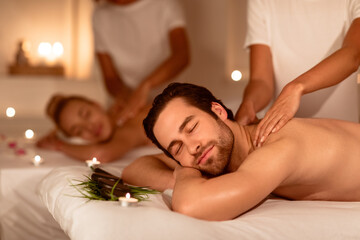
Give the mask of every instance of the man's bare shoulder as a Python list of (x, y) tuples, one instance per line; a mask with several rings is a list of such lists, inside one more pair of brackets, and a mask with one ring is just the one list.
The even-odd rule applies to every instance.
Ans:
[(316, 137), (324, 138), (329, 137), (334, 135), (351, 136), (360, 136), (360, 124), (341, 120), (332, 119), (310, 118), (295, 118), (291, 120), (278, 132), (269, 136), (267, 143), (269, 143), (284, 139), (287, 141), (293, 141), (297, 142), (302, 141), (311, 141), (311, 138)]
[[(290, 143), (286, 143), (284, 139), (279, 139), (277, 140), (266, 144), (252, 152), (242, 163), (236, 172), (245, 176), (252, 181), (256, 181), (262, 185), (268, 190), (271, 189), (269, 193), (273, 191), (278, 187), (286, 184), (293, 179), (296, 174), (297, 165), (299, 162), (297, 158), (298, 154), (295, 153), (296, 145), (294, 142)], [(270, 187), (268, 189), (264, 186)]]
[(295, 138), (277, 137), (267, 142), (263, 146), (256, 149), (246, 158), (239, 168), (239, 170), (247, 169), (253, 171), (257, 171), (260, 169), (266, 169), (266, 171), (271, 171), (285, 176), (291, 173), (296, 166), (298, 156), (299, 158), (298, 148), (298, 144)]
[(328, 127), (332, 128), (337, 127), (343, 128), (343, 127), (347, 128), (351, 128), (360, 129), (360, 127), (359, 123), (341, 120), (336, 119), (320, 118), (294, 118), (287, 123), (284, 128), (289, 127), (296, 127), (307, 126), (312, 127), (310, 126), (321, 127)]

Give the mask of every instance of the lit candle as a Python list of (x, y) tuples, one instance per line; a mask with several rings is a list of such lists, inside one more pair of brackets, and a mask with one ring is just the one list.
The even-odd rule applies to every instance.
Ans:
[(100, 160), (99, 162), (95, 156), (92, 160), (86, 160), (86, 163), (88, 167), (95, 167), (99, 165), (100, 165)]
[(45, 60), (48, 64), (51, 60), (52, 46), (49, 42), (41, 42), (38, 47), (38, 53), (41, 58), (43, 62)]
[(126, 193), (125, 197), (119, 197), (119, 199), (118, 199), (122, 207), (125, 207), (136, 206), (138, 202), (138, 199), (134, 198), (130, 196), (130, 193)]
[(63, 45), (59, 42), (55, 42), (52, 46), (52, 51), (56, 58), (58, 58), (62, 56), (64, 52), (64, 50)]
[(43, 163), (43, 159), (38, 155), (36, 155), (33, 159), (32, 161), (33, 165), (37, 167), (38, 166), (42, 164)]

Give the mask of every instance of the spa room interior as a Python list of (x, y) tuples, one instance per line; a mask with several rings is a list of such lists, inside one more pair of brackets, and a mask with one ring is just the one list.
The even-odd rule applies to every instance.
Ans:
[[(268, 200), (256, 209), (230, 221), (214, 222), (191, 218), (171, 211), (171, 193), (160, 193), (150, 196), (150, 200), (142, 202), (136, 207), (123, 207), (117, 202), (90, 200), (82, 199), (70, 181), (88, 176), (92, 172), (85, 162), (75, 160), (65, 154), (36, 147), (36, 141), (54, 129), (54, 124), (45, 114), (46, 103), (55, 93), (83, 95), (99, 102), (103, 107), (107, 107), (110, 100), (103, 83), (100, 67), (95, 57), (92, 24), (92, 15), (96, 1), (88, 0), (14, 0), (0, 2), (0, 210), (0, 240), (44, 240), (140, 239), (326, 239), (338, 239), (339, 231), (360, 238), (360, 204), (307, 201), (296, 202), (283, 200)], [(249, 53), (244, 47), (246, 32), (246, 14), (247, 2), (243, 0), (179, 0), (185, 16), (192, 61), (184, 71), (172, 81), (192, 83), (205, 86), (235, 112), (240, 105), (243, 93), (249, 79)], [(119, 160), (104, 164), (103, 168), (119, 177), (123, 169), (140, 156), (160, 152), (154, 145), (133, 149)], [(159, 92), (167, 85), (163, 84), (154, 91)], [(258, 115), (264, 116), (267, 108)]]

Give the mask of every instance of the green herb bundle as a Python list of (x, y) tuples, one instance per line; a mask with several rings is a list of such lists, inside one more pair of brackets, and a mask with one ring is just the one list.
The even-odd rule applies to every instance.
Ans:
[(130, 193), (131, 197), (138, 199), (140, 201), (149, 199), (148, 194), (156, 194), (160, 192), (150, 189), (146, 187), (140, 187), (124, 184), (122, 179), (107, 172), (100, 168), (92, 168), (93, 172), (90, 177), (87, 176), (85, 181), (75, 180), (81, 183), (71, 185), (74, 187), (80, 192), (81, 196), (90, 200), (100, 200), (117, 201), (119, 197), (122, 197), (126, 195), (126, 193)]

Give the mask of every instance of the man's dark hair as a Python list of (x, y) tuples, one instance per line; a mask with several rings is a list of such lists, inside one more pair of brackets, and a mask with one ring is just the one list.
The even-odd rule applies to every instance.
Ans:
[(184, 99), (187, 103), (200, 109), (209, 114), (216, 119), (218, 118), (216, 114), (212, 111), (212, 102), (218, 103), (226, 110), (228, 115), (228, 119), (235, 120), (232, 111), (225, 106), (220, 100), (215, 98), (211, 92), (207, 89), (203, 87), (192, 84), (186, 83), (171, 83), (164, 89), (162, 93), (157, 96), (154, 100), (151, 108), (147, 116), (143, 121), (143, 124), (147, 137), (169, 157), (173, 158), (174, 157), (164, 148), (160, 144), (156, 138), (153, 131), (154, 126), (160, 114), (166, 106), (168, 102), (175, 98), (180, 98)]

